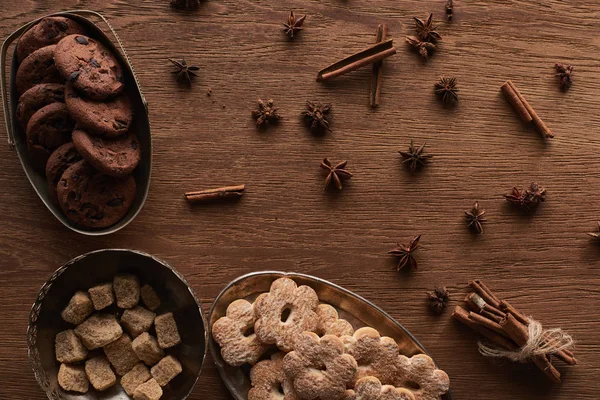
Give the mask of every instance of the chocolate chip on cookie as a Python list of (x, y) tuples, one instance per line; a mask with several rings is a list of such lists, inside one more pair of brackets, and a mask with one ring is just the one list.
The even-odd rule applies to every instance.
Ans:
[(57, 190), (57, 186), (65, 170), (75, 163), (81, 160), (81, 157), (75, 148), (72, 142), (68, 142), (56, 149), (50, 156), (46, 165), (46, 176), (51, 197), (54, 203), (58, 204)]
[(44, 170), (49, 156), (53, 151), (65, 143), (71, 141), (71, 134), (75, 124), (69, 114), (65, 104), (56, 102), (43, 107), (34, 114), (29, 121), (26, 131), (28, 150), (32, 158), (33, 164), (41, 170)]
[(111, 176), (122, 177), (131, 173), (139, 163), (141, 156), (139, 141), (133, 131), (126, 135), (116, 138), (105, 138), (98, 136), (93, 136), (80, 129), (76, 128), (73, 132), (73, 142), (78, 152), (95, 168), (101, 172)]
[(17, 71), (15, 80), (18, 94), (22, 94), (34, 86), (41, 83), (62, 83), (64, 80), (57, 69), (54, 60), (54, 52), (57, 45), (50, 45), (37, 50), (24, 59)]
[(65, 100), (70, 113), (80, 127), (84, 128), (87, 132), (93, 135), (102, 135), (108, 137), (114, 137), (122, 135), (128, 132), (130, 126), (133, 118), (133, 114), (131, 104), (127, 95), (123, 94), (112, 99), (102, 102), (93, 100), (82, 96), (74, 89), (73, 84), (69, 82), (66, 86), (65, 95)]
[(69, 35), (61, 40), (56, 46), (55, 57), (56, 66), (64, 78), (73, 83), (74, 87), (87, 97), (97, 100), (103, 100), (121, 93), (124, 89), (122, 68), (117, 59), (104, 45), (93, 39), (83, 35)]
[(85, 34), (85, 29), (80, 25), (67, 17), (45, 17), (23, 34), (19, 40), (17, 47), (17, 58), (20, 63), (30, 54), (39, 49), (46, 46), (58, 43), (64, 37), (71, 34)]
[(56, 102), (64, 102), (65, 92), (64, 84), (46, 83), (34, 86), (25, 92), (19, 99), (16, 112), (17, 118), (24, 129), (26, 128), (28, 122), (34, 113), (46, 105)]
[(77, 225), (88, 228), (106, 228), (116, 223), (126, 215), (135, 199), (136, 185), (134, 178), (130, 175), (124, 178), (115, 178), (98, 172), (92, 168), (90, 164), (83, 160), (74, 164), (64, 172), (57, 187), (59, 203), (68, 219)]

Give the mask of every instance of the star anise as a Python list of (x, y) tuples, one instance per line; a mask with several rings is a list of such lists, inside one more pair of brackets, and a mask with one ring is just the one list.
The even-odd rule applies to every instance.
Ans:
[(424, 21), (414, 16), (416, 30), (418, 38), (426, 42), (434, 42), (442, 39), (438, 32), (436, 30), (437, 26), (433, 26), (433, 23), (432, 19), (433, 15), (434, 14), (430, 13), (426, 21)]
[(478, 201), (476, 201), (471, 211), (465, 212), (468, 227), (476, 231), (477, 233), (482, 234), (483, 232), (483, 228), (482, 223), (488, 221), (484, 217), (486, 212), (479, 209)]
[(330, 130), (329, 125), (330, 113), (332, 108), (331, 104), (327, 104), (315, 103), (307, 101), (307, 111), (303, 112), (303, 116), (306, 126), (314, 133), (323, 133)]
[(179, 82), (183, 82), (190, 86), (192, 82), (191, 79), (192, 76), (199, 76), (194, 72), (199, 70), (199, 67), (195, 66), (190, 66), (189, 67), (184, 57), (181, 61), (174, 60), (169, 58), (168, 60), (174, 64), (177, 68), (177, 70), (171, 72), (179, 75), (177, 75), (176, 79)]
[(532, 183), (529, 189), (525, 190), (521, 190), (515, 187), (513, 187), (511, 194), (504, 195), (505, 199), (509, 202), (519, 206), (527, 210), (527, 211), (531, 211), (541, 203), (545, 201), (546, 189), (536, 183)]
[(439, 83), (438, 81), (434, 86), (435, 94), (442, 100), (444, 104), (454, 104), (458, 102), (458, 96), (457, 92), (460, 90), (457, 87), (456, 78), (452, 78), (440, 77)]
[(600, 240), (600, 222), (598, 222), (598, 230), (597, 232), (593, 232), (587, 233), (587, 235), (596, 239)]
[(320, 167), (328, 172), (328, 174), (325, 181), (324, 190), (327, 190), (331, 183), (334, 182), (338, 190), (342, 190), (342, 179), (347, 179), (352, 178), (353, 174), (346, 170), (347, 161), (343, 161), (335, 165), (330, 162), (328, 158), (326, 158), (321, 162)]
[(411, 241), (409, 245), (400, 245), (398, 242), (398, 247), (394, 248), (387, 253), (399, 258), (397, 268), (398, 271), (406, 267), (414, 269), (418, 268), (417, 267), (417, 262), (413, 255), (414, 252), (420, 247), (419, 242), (422, 235), (418, 235)]
[(424, 42), (420, 41), (417, 37), (411, 36), (407, 36), (406, 39), (407, 43), (417, 51), (426, 62), (430, 52), (436, 48), (435, 44), (428, 42)]
[(197, 8), (199, 4), (199, 0), (171, 0), (171, 5), (172, 7), (180, 9), (193, 10)]
[(283, 23), (284, 29), (285, 34), (292, 38), (293, 38), (295, 33), (303, 29), (302, 25), (303, 25), (306, 15), (303, 16), (297, 19), (291, 10), (287, 23)]
[(427, 293), (428, 297), (429, 304), (429, 308), (433, 311), (438, 314), (442, 313), (446, 307), (450, 299), (449, 293), (446, 287), (435, 287), (434, 290)]
[(453, 13), (454, 9), (453, 4), (453, 0), (447, 0), (446, 7), (446, 13), (447, 19), (450, 23), (453, 19)]
[(557, 72), (555, 76), (559, 77), (560, 85), (561, 90), (564, 91), (568, 90), (572, 84), (571, 74), (574, 68), (570, 65), (566, 65), (557, 63), (555, 66)]
[(398, 151), (403, 159), (402, 163), (407, 163), (409, 168), (409, 172), (413, 173), (420, 167), (424, 166), (425, 164), (432, 156), (423, 154), (426, 142), (416, 148), (412, 139), (408, 151)]
[(256, 126), (261, 127), (267, 125), (276, 123), (279, 120), (280, 116), (278, 113), (278, 108), (274, 107), (274, 103), (272, 99), (270, 99), (266, 102), (262, 101), (259, 97), (258, 102), (258, 108), (252, 112), (252, 116), (256, 121)]

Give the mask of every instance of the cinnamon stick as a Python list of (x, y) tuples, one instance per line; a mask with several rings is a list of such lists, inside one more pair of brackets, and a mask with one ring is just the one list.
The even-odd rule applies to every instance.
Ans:
[(496, 322), (478, 314), (473, 312), (469, 312), (469, 319), (473, 322), (477, 324), (485, 327), (503, 336), (508, 337), (507, 333), (503, 329), (498, 322)]
[(232, 199), (241, 197), (243, 194), (245, 189), (245, 185), (239, 185), (237, 186), (233, 186), (190, 192), (185, 192), (185, 199), (191, 204), (209, 202), (222, 199)]
[(554, 136), (551, 131), (534, 110), (516, 87), (512, 81), (509, 80), (502, 85), (501, 89), (510, 103), (518, 112), (522, 120), (527, 124), (532, 123), (544, 138), (553, 138)]
[(457, 305), (451, 316), (469, 327), (473, 330), (485, 337), (490, 342), (507, 350), (515, 350), (517, 347), (513, 342), (501, 335), (495, 332), (490, 330), (485, 327), (473, 322), (469, 318), (469, 312), (461, 307)]
[(367, 48), (359, 52), (349, 56), (324, 68), (317, 73), (317, 81), (325, 81), (352, 71), (362, 67), (382, 60), (395, 54), (396, 54), (396, 50), (393, 46), (393, 39), (388, 39)]
[(481, 296), (476, 293), (469, 293), (464, 300), (471, 310), (477, 312), (485, 311), (495, 315), (500, 318), (504, 317), (505, 313), (485, 302), (485, 301)]
[(524, 123), (527, 124), (531, 123), (533, 120), (532, 116), (530, 115), (525, 106), (508, 81), (501, 86), (501, 90), (504, 95), (513, 108), (516, 110), (519, 116)]
[[(370, 107), (379, 107), (381, 89), (382, 75), (382, 67), (383, 61), (379, 61), (373, 64), (373, 72), (371, 81), (370, 98)], [(379, 24), (376, 35), (376, 44), (386, 40), (387, 32), (388, 29), (387, 24)]]
[(484, 283), (479, 280), (469, 281), (469, 286), (474, 289), (476, 293), (480, 295), (485, 301), (487, 303), (498, 309), (500, 308), (500, 301), (493, 293)]

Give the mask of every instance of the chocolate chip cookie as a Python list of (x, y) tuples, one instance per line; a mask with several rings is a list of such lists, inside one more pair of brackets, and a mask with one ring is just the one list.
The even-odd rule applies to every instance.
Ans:
[(53, 151), (65, 143), (71, 141), (71, 136), (75, 123), (71, 118), (65, 104), (56, 102), (43, 107), (32, 116), (27, 126), (26, 134), (27, 138), (27, 144), (29, 152), (32, 157), (32, 161), (40, 170), (44, 170), (49, 156)]
[(130, 126), (133, 118), (133, 114), (131, 104), (127, 95), (123, 94), (103, 102), (96, 101), (82, 96), (74, 89), (73, 84), (69, 82), (66, 86), (65, 95), (65, 100), (70, 113), (77, 122), (77, 124), (89, 133), (93, 135), (102, 135), (108, 137), (114, 137), (123, 135), (128, 132)]
[(79, 153), (97, 170), (110, 176), (121, 177), (128, 175), (137, 167), (141, 157), (140, 147), (139, 142), (134, 132), (130, 131), (127, 135), (111, 139), (97, 136), (93, 136), (82, 130), (77, 128), (73, 132), (72, 136), (74, 145)]
[(72, 142), (68, 142), (56, 149), (50, 156), (46, 165), (46, 176), (49, 188), (51, 199), (58, 205), (57, 186), (65, 170), (75, 163), (81, 160), (81, 157)]
[(57, 69), (54, 60), (54, 52), (57, 45), (50, 45), (37, 50), (24, 59), (17, 71), (15, 80), (16, 84), (17, 92), (21, 95), (34, 86), (41, 83), (62, 83), (64, 80)]
[(20, 63), (30, 54), (39, 49), (46, 46), (58, 43), (64, 37), (71, 34), (86, 34), (85, 29), (80, 25), (74, 21), (68, 18), (55, 16), (57, 17), (48, 17), (44, 18), (21, 36), (17, 46), (17, 58)]
[(58, 69), (64, 78), (73, 83), (74, 87), (84, 95), (95, 100), (103, 100), (121, 93), (124, 89), (122, 68), (115, 56), (103, 45), (96, 40), (83, 35), (69, 35), (61, 40), (56, 46), (55, 61)]
[(63, 174), (57, 186), (59, 203), (63, 211), (69, 220), (80, 226), (88, 228), (106, 228), (116, 223), (124, 217), (133, 203), (136, 191), (136, 184), (134, 178), (130, 175), (124, 178), (111, 177), (94, 170), (90, 164), (83, 160), (69, 167)]
[(48, 83), (46, 84), (40, 84), (33, 87), (26, 91), (19, 99), (16, 112), (17, 118), (24, 130), (27, 126), (27, 124), (33, 114), (41, 108), (49, 104), (56, 102), (64, 102), (65, 92), (64, 84)]

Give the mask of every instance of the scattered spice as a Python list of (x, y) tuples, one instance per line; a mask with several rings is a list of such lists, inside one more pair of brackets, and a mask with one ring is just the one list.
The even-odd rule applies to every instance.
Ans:
[(413, 255), (414, 252), (420, 247), (419, 242), (422, 235), (418, 235), (412, 240), (408, 246), (398, 244), (398, 247), (394, 248), (387, 253), (399, 258), (397, 268), (398, 272), (399, 271), (406, 267), (410, 269), (417, 269), (417, 262)]
[(193, 10), (197, 9), (199, 4), (199, 0), (171, 0), (171, 5), (172, 7), (180, 9)]
[(440, 77), (439, 82), (435, 83), (434, 87), (435, 93), (443, 102), (445, 104), (454, 104), (458, 102), (458, 96), (457, 92), (460, 90), (457, 87), (456, 78), (452, 77), (453, 78)]
[(510, 104), (517, 112), (522, 120), (526, 124), (533, 124), (537, 130), (541, 133), (544, 138), (552, 138), (554, 136), (550, 130), (541, 119), (522, 95), (513, 83), (509, 80), (501, 86), (501, 90)]
[(423, 154), (426, 142), (419, 146), (415, 146), (413, 140), (411, 140), (410, 145), (408, 151), (398, 151), (403, 159), (402, 163), (408, 164), (409, 170), (413, 174), (419, 167), (423, 167), (426, 163), (432, 156)]
[(245, 185), (240, 185), (236, 186), (233, 186), (210, 189), (200, 191), (188, 192), (185, 193), (185, 199), (191, 204), (211, 202), (217, 200), (232, 199), (236, 199), (241, 197), (244, 193), (245, 189)]
[(589, 236), (594, 238), (600, 240), (600, 222), (598, 222), (598, 230), (597, 232), (593, 232), (587, 233)]
[(481, 235), (483, 232), (483, 228), (482, 223), (488, 221), (484, 217), (485, 211), (479, 209), (479, 205), (477, 201), (476, 201), (471, 211), (465, 212), (468, 227), (472, 229)]
[(434, 14), (430, 13), (427, 19), (424, 21), (416, 17), (414, 17), (417, 36), (421, 41), (434, 43), (438, 40), (441, 40), (442, 38), (436, 30), (437, 26), (433, 26), (433, 15)]
[(291, 10), (287, 23), (283, 23), (284, 29), (285, 34), (292, 38), (294, 37), (295, 33), (303, 29), (302, 25), (303, 25), (306, 15), (303, 16), (297, 19)]
[(446, 287), (435, 287), (434, 290), (427, 293), (428, 297), (428, 301), (429, 307), (432, 311), (438, 314), (442, 313), (446, 307), (450, 299), (449, 293)]
[[(381, 90), (382, 74), (383, 70), (382, 66), (384, 61), (379, 61), (373, 64), (373, 71), (371, 80), (370, 93), (370, 107), (377, 107), (379, 106)], [(387, 24), (379, 24), (376, 34), (376, 43), (382, 42), (386, 39), (388, 28)]]
[(210, 97), (212, 94), (212, 90), (211, 88), (207, 88), (207, 92), (206, 93), (207, 97)]
[(375, 44), (359, 52), (349, 56), (320, 70), (317, 75), (317, 81), (325, 81), (358, 69), (362, 67), (382, 60), (397, 53), (393, 43), (393, 39), (388, 39)]
[(262, 101), (259, 97), (258, 102), (258, 108), (252, 112), (252, 116), (256, 121), (256, 127), (263, 127), (267, 125), (277, 123), (280, 117), (278, 113), (278, 108), (274, 106), (274, 103), (272, 99), (270, 99), (266, 102)]
[(560, 88), (562, 91), (566, 91), (570, 88), (572, 84), (572, 80), (571, 76), (573, 69), (572, 65), (568, 65), (557, 63), (555, 66), (557, 72), (555, 76), (559, 77)]
[(448, 0), (445, 7), (446, 11), (447, 20), (450, 22), (453, 20), (454, 7), (453, 6), (453, 0)]
[(184, 57), (181, 61), (174, 60), (170, 58), (168, 60), (174, 64), (177, 68), (177, 70), (172, 72), (173, 73), (178, 74), (176, 78), (177, 82), (183, 82), (190, 86), (192, 82), (191, 77), (194, 76), (199, 76), (194, 72), (199, 70), (199, 67), (195, 66), (190, 66), (189, 67)]
[(417, 37), (411, 36), (407, 36), (406, 39), (407, 43), (415, 50), (419, 53), (424, 60), (427, 61), (430, 54), (436, 47), (434, 43), (420, 41)]
[(327, 157), (321, 162), (320, 167), (328, 172), (328, 174), (325, 181), (324, 190), (327, 190), (333, 180), (338, 190), (342, 190), (342, 184), (341, 180), (350, 178), (354, 175), (346, 170), (347, 161), (343, 161), (339, 163), (334, 166)]
[(328, 104), (315, 103), (307, 100), (307, 110), (302, 114), (306, 125), (313, 133), (317, 134), (321, 134), (327, 131), (331, 131), (329, 124), (330, 116), (332, 105)]
[(533, 182), (528, 190), (521, 190), (515, 187), (513, 187), (511, 194), (504, 195), (505, 199), (509, 202), (525, 209), (528, 211), (531, 211), (537, 207), (540, 203), (545, 202), (546, 198), (546, 189), (538, 184)]

